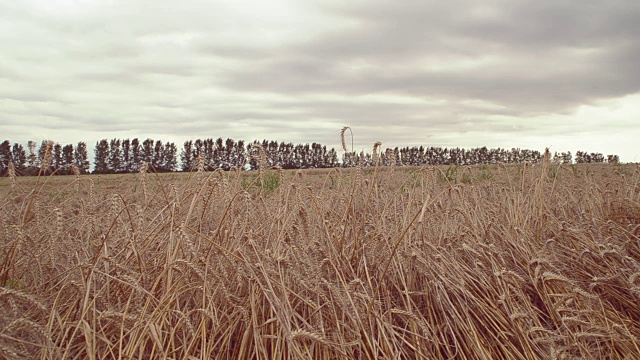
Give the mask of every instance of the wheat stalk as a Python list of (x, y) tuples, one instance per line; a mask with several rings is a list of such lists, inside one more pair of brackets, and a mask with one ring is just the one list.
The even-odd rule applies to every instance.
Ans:
[(375, 141), (372, 151), (372, 158), (374, 166), (378, 166), (379, 164), (380, 153), (380, 149), (382, 145), (382, 142), (378, 141), (376, 143)]
[(340, 131), (339, 133), (342, 147), (344, 152), (348, 152), (347, 145), (345, 137), (346, 130), (347, 131), (348, 129), (351, 135), (351, 152), (355, 151), (354, 150), (353, 143), (353, 134), (352, 129), (348, 126), (344, 126)]
[(16, 179), (15, 164), (14, 166), (13, 162), (9, 162), (8, 167), (8, 175), (10, 179), (10, 185), (12, 189), (15, 188), (16, 183)]
[[(539, 167), (529, 167), (527, 181), (518, 181), (520, 166), (500, 166), (500, 174), (490, 181), (461, 185), (436, 177), (437, 166), (391, 172), (361, 168), (350, 170), (300, 170), (294, 174), (278, 168), (263, 168), (289, 183), (273, 193), (251, 194), (243, 189), (244, 171), (230, 175), (219, 169), (208, 176), (193, 174), (156, 174), (144, 200), (139, 191), (147, 169), (137, 176), (87, 177), (89, 191), (65, 191), (70, 182), (64, 176), (35, 179), (23, 177), (18, 187), (0, 186), (0, 308), (0, 358), (174, 358), (179, 359), (274, 358), (342, 359), (361, 358), (443, 359), (448, 358), (534, 359), (566, 356), (611, 359), (639, 358), (640, 277), (635, 226), (610, 215), (608, 203), (625, 204), (625, 211), (636, 212), (637, 202), (629, 201), (630, 180), (610, 176), (611, 168), (599, 165), (588, 179), (559, 175), (555, 184), (540, 182)], [(480, 169), (469, 167), (463, 173), (475, 177)], [(227, 185), (228, 176), (236, 176), (236, 186)], [(257, 147), (253, 151), (257, 159), (264, 158)], [(541, 241), (533, 240), (539, 228)]]

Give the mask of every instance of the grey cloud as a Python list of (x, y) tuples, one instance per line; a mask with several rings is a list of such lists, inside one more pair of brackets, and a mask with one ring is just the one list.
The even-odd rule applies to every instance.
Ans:
[(462, 34), (473, 37), (480, 33), (485, 39), (512, 46), (531, 48), (536, 46), (583, 47), (587, 48), (606, 45), (616, 38), (632, 38), (640, 35), (640, 27), (637, 20), (640, 15), (640, 6), (637, 2), (621, 0), (604, 2), (593, 0), (585, 1), (563, 1), (515, 2), (505, 3), (506, 10), (502, 22), (482, 21), (475, 21), (461, 25)]
[(108, 70), (106, 71), (98, 71), (82, 72), (74, 75), (75, 80), (81, 81), (83, 82), (87, 81), (92, 82), (103, 82), (121, 84), (126, 84), (136, 83), (143, 80), (136, 74), (127, 71), (117, 70)]
[(86, 61), (94, 61), (103, 62), (112, 61), (116, 59), (120, 60), (125, 59), (135, 59), (141, 57), (145, 52), (136, 45), (133, 41), (129, 40), (128, 42), (123, 41), (118, 43), (112, 43), (108, 41), (103, 44), (87, 44), (68, 50), (67, 55), (70, 59), (74, 59)]
[(62, 101), (59, 97), (54, 94), (48, 94), (44, 92), (39, 89), (8, 89), (0, 89), (0, 98), (5, 99), (21, 102), (29, 103), (36, 102), (45, 102)]
[(4, 125), (37, 127), (44, 134), (62, 129), (84, 131), (95, 137), (111, 137), (110, 133), (144, 137), (163, 132), (169, 137), (193, 137), (276, 138), (283, 141), (337, 143), (337, 129), (344, 125), (353, 126), (359, 146), (367, 149), (377, 139), (389, 146), (428, 144), (451, 146), (530, 137), (537, 137), (542, 142), (558, 133), (583, 136), (633, 127), (636, 120), (592, 121), (585, 127), (583, 119), (572, 116), (578, 108), (640, 92), (640, 72), (636, 71), (640, 50), (640, 3), (636, 1), (506, 1), (454, 0), (446, 2), (431, 0), (325, 2), (304, 1), (290, 4), (303, 10), (284, 19), (266, 14), (257, 15), (235, 4), (205, 0), (163, 1), (80, 2), (66, 10), (52, 2), (25, 1), (0, 4), (0, 22), (10, 30), (0, 33), (0, 46), (10, 51), (0, 61), (0, 124)]
[(129, 71), (138, 74), (142, 73), (153, 74), (167, 75), (178, 76), (191, 77), (196, 75), (194, 70), (184, 65), (174, 64), (148, 64), (142, 65), (130, 66), (128, 67)]
[[(638, 53), (636, 38), (640, 33), (640, 23), (631, 20), (640, 18), (640, 3), (619, 1), (612, 4), (600, 2), (503, 2), (493, 11), (497, 15), (488, 17), (465, 15), (465, 5), (471, 3), (470, 11), (480, 7), (479, 3), (458, 1), (444, 5), (440, 2), (409, 2), (413, 6), (383, 5), (375, 6), (368, 2), (356, 7), (332, 9), (345, 17), (362, 22), (361, 26), (345, 33), (334, 33), (277, 51), (267, 60), (248, 62), (246, 67), (226, 74), (222, 84), (234, 90), (257, 90), (286, 94), (303, 93), (307, 94), (327, 92), (349, 95), (382, 92), (406, 93), (415, 96), (439, 96), (482, 99), (522, 111), (522, 115), (565, 112), (600, 98), (623, 96), (640, 90), (639, 74), (632, 63)], [(464, 70), (418, 68), (423, 61), (478, 61), (478, 65)], [(484, 57), (498, 57), (497, 63), (481, 64)], [(366, 67), (360, 71), (349, 71), (348, 66), (362, 64)]]
[(268, 59), (273, 52), (273, 50), (257, 48), (254, 46), (231, 44), (224, 44), (208, 43), (205, 41), (200, 41), (193, 45), (192, 47), (195, 54), (200, 55), (216, 57), (227, 58), (234, 60), (251, 61), (258, 61), (262, 59)]

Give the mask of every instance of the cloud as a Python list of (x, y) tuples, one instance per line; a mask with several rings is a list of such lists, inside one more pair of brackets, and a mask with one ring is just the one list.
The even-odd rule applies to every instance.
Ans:
[(344, 33), (332, 33), (274, 52), (270, 58), (261, 60), (253, 67), (244, 68), (228, 73), (223, 82), (230, 89), (241, 91), (252, 89), (280, 93), (336, 93), (346, 95), (388, 92), (418, 96), (437, 96), (462, 99), (477, 99), (521, 110), (523, 115), (571, 111), (583, 103), (590, 103), (598, 99), (622, 96), (639, 91), (640, 77), (633, 67), (633, 57), (640, 49), (636, 40), (640, 26), (631, 20), (634, 14), (640, 15), (640, 5), (612, 7), (603, 3), (562, 2), (558, 5), (551, 2), (506, 2), (495, 8), (485, 8), (472, 1), (459, 1), (446, 4), (420, 1), (404, 7), (385, 2), (377, 5), (367, 2), (333, 11), (362, 25)]
[(379, 139), (389, 146), (432, 144), (447, 146), (537, 146), (546, 140), (564, 144), (583, 142), (606, 148), (595, 136), (604, 133), (629, 136), (635, 110), (615, 108), (614, 103), (629, 104), (640, 90), (640, 75), (636, 64), (640, 54), (640, 3), (632, 0), (592, 1), (497, 1), (490, 4), (480, 0), (424, 1), (333, 1), (251, 0), (210, 2), (204, 0), (164, 1), (27, 0), (0, 4), (0, 44), (8, 56), (0, 57), (0, 131), (18, 142), (34, 137), (89, 138), (154, 135), (180, 139), (197, 137), (271, 138), (297, 142), (322, 142), (337, 147), (336, 130), (347, 123), (355, 129), (362, 148)]

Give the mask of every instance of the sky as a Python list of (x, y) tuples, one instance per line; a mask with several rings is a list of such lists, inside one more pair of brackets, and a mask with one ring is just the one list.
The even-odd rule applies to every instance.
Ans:
[(619, 155), (623, 162), (640, 162), (640, 0), (540, 0), (536, 1), (422, 0), (223, 0), (0, 0), (0, 138), (16, 142), (53, 140), (62, 144), (86, 141), (91, 148), (101, 138), (151, 138), (180, 144), (194, 138), (266, 139), (298, 143), (318, 142), (340, 149), (339, 131), (344, 125), (352, 128), (356, 150), (369, 150), (377, 140), (385, 147), (410, 146), (475, 147), (479, 146), (575, 152), (579, 150)]

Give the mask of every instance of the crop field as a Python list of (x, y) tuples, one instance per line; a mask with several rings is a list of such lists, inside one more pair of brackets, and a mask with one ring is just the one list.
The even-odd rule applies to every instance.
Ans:
[(13, 359), (573, 359), (640, 359), (640, 169), (634, 165), (555, 165), (546, 158), (539, 164), (408, 168), (379, 167), (293, 171), (278, 170), (119, 175), (0, 178), (0, 358)]

